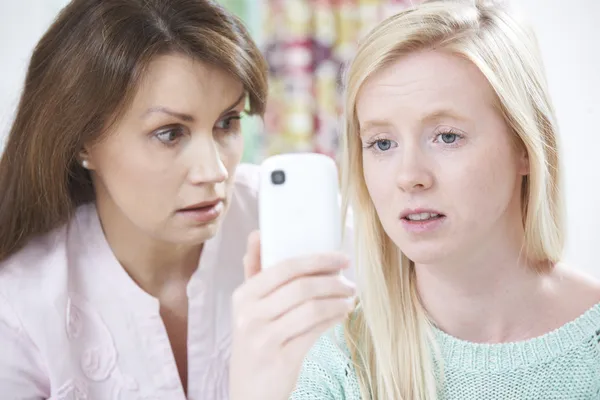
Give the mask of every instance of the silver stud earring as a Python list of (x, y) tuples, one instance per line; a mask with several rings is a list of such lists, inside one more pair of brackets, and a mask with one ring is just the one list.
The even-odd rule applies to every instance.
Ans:
[(83, 159), (85, 160), (82, 160), (81, 164), (85, 169), (89, 169), (89, 163), (87, 159)]

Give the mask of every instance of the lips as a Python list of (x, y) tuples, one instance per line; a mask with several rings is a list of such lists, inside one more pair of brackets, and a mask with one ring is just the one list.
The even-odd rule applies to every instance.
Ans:
[(439, 219), (446, 216), (440, 212), (436, 210), (428, 209), (415, 209), (413, 210), (407, 210), (403, 211), (401, 215), (401, 219), (411, 222), (422, 222)]
[(411, 235), (418, 235), (422, 238), (425, 235), (430, 234), (438, 230), (445, 224), (446, 216), (437, 210), (420, 208), (422, 209), (406, 210), (401, 214), (401, 223), (404, 229)]
[(221, 198), (196, 204), (177, 210), (176, 215), (194, 226), (209, 224), (218, 219), (218, 218), (222, 213), (225, 207), (224, 202)]
[(199, 203), (177, 210), (181, 212), (195, 211), (199, 211), (211, 209), (221, 202), (222, 202), (222, 199), (216, 199), (208, 201)]
[(415, 213), (409, 214), (405, 217), (404, 218), (409, 221), (419, 222), (420, 221), (425, 221), (434, 219), (438, 219), (444, 215), (437, 213), (423, 212), (421, 213)]

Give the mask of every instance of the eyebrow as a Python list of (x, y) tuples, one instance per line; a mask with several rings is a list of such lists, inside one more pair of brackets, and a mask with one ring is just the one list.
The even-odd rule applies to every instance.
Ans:
[[(438, 120), (444, 118), (449, 118), (465, 122), (469, 121), (468, 118), (464, 117), (449, 109), (437, 109), (436, 111), (430, 112), (424, 116), (419, 120), (422, 122), (430, 122)], [(393, 125), (389, 120), (381, 119), (375, 120), (370, 120), (365, 123), (364, 126), (360, 125), (360, 132), (363, 133), (375, 128), (388, 128)]]
[[(162, 106), (155, 106), (157, 107), (152, 107), (145, 111), (142, 117), (144, 118), (153, 113), (163, 113), (174, 117), (186, 122), (192, 122), (196, 119), (192, 115), (178, 112), (171, 110), (166, 107)], [(236, 100), (236, 101), (229, 106), (226, 110), (221, 113), (221, 116), (233, 110), (241, 101), (245, 99), (246, 93), (244, 90)]]
[(372, 129), (376, 128), (389, 127), (393, 124), (384, 120), (369, 120), (363, 125), (365, 126), (360, 125), (360, 133), (364, 133)]
[(424, 122), (435, 121), (444, 118), (449, 118), (461, 121), (470, 121), (467, 117), (461, 115), (450, 109), (442, 108), (429, 113), (421, 119)]
[(174, 117), (186, 122), (190, 122), (194, 121), (194, 117), (188, 114), (179, 113), (162, 106), (158, 106), (156, 107), (152, 107), (147, 110), (146, 111), (143, 115), (142, 117), (144, 118), (153, 113), (162, 113), (167, 114)]

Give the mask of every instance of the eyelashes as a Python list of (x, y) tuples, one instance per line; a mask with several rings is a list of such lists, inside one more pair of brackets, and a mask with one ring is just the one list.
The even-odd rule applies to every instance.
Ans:
[(215, 126), (217, 129), (221, 129), (229, 131), (234, 129), (239, 128), (240, 122), (242, 118), (242, 114), (238, 114), (234, 115), (231, 115), (220, 120)]
[[(464, 134), (453, 129), (445, 129), (435, 133), (432, 139), (432, 143), (438, 144), (446, 148), (452, 148), (460, 145), (465, 137)], [(390, 139), (384, 136), (379, 136), (365, 142), (363, 146), (363, 149), (371, 150), (377, 153), (385, 153), (399, 146), (398, 142), (392, 139)]]
[(364, 148), (369, 149), (374, 149), (378, 151), (383, 152), (390, 150), (392, 148), (397, 147), (397, 143), (389, 139), (376, 139), (366, 143), (366, 147), (365, 145)]
[[(185, 136), (189, 136), (193, 133), (184, 125), (180, 124), (176, 124), (163, 127), (153, 132), (153, 137), (163, 144), (170, 147), (177, 145)], [(213, 128), (213, 131), (217, 131), (218, 134), (228, 136), (237, 134), (240, 132), (241, 122), (243, 115), (239, 113), (235, 113), (224, 117), (217, 122)]]
[(172, 146), (176, 144), (185, 134), (185, 129), (182, 125), (177, 125), (168, 128), (164, 128), (154, 133), (154, 137), (164, 144), (168, 146)]
[(464, 138), (463, 134), (452, 129), (450, 129), (437, 133), (433, 141), (437, 143), (442, 143), (451, 147), (455, 147)]

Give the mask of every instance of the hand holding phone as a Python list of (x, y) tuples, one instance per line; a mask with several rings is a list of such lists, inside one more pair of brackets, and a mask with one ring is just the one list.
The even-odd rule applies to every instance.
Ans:
[(340, 253), (328, 253), (287, 259), (265, 270), (261, 268), (259, 232), (254, 232), (249, 238), (247, 252), (243, 262), (247, 281), (235, 291), (233, 298), (233, 337), (230, 362), (230, 400), (279, 400), (288, 399), (294, 388), (301, 370), (303, 359), (319, 337), (336, 324), (342, 322), (354, 308), (355, 286), (339, 272), (349, 266), (349, 259)]
[(349, 259), (341, 251), (341, 222), (337, 172), (334, 161), (319, 154), (292, 154), (272, 157), (263, 163), (259, 198), (260, 232), (255, 232), (250, 236), (244, 263), (246, 282), (235, 291), (233, 298), (233, 317), (234, 325), (230, 373), (230, 395), (232, 400), (274, 400), (287, 399), (293, 390), (304, 358), (314, 343), (327, 329), (344, 320), (354, 307), (355, 285), (339, 273), (349, 266)]

